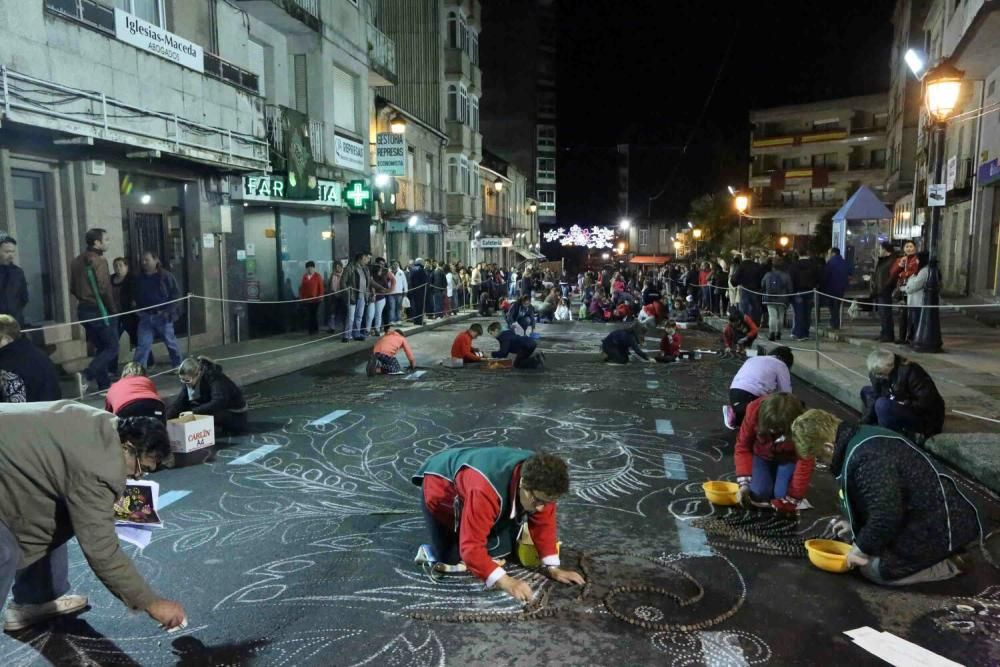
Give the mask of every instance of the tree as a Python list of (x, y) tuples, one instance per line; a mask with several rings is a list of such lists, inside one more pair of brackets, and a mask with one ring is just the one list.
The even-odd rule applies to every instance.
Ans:
[(836, 211), (831, 210), (822, 214), (812, 236), (809, 241), (809, 252), (814, 256), (824, 256), (831, 246), (833, 226), (833, 216)]
[(690, 206), (689, 219), (697, 228), (702, 230), (702, 237), (700, 241), (700, 246), (705, 254), (718, 253), (723, 247), (722, 240), (730, 231), (736, 227), (737, 217), (730, 197), (716, 194), (705, 194), (692, 201)]

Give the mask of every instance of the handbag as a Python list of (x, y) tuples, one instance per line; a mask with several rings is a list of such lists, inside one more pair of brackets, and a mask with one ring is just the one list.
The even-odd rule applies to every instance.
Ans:
[(409, 299), (408, 296), (404, 296), (402, 300), (402, 307), (407, 309), (411, 307), (411, 304)]

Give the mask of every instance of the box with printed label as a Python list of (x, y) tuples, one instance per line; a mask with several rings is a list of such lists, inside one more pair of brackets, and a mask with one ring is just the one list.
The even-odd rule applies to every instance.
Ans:
[(210, 447), (215, 444), (215, 435), (214, 418), (210, 416), (189, 414), (167, 421), (167, 430), (172, 452), (179, 453), (186, 453)]

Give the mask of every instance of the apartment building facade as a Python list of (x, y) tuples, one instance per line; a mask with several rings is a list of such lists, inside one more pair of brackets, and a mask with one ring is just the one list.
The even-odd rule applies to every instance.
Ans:
[(435, 248), (435, 258), (469, 261), (473, 235), (482, 219), (484, 202), (477, 185), (480, 181), (479, 166), (482, 159), (482, 135), (480, 131), (480, 100), (482, 93), (482, 72), (480, 65), (481, 6), (478, 0), (374, 0), (374, 6), (386, 33), (395, 43), (400, 54), (398, 76), (395, 86), (378, 88), (378, 94), (391, 103), (447, 137), (441, 162), (441, 181), (444, 194), (442, 228), (444, 246)]
[(764, 232), (793, 236), (810, 236), (823, 214), (838, 209), (857, 188), (864, 185), (884, 197), (888, 122), (887, 95), (879, 94), (750, 111), (751, 132), (749, 181), (752, 192), (752, 216), (761, 220)]
[(480, 190), (484, 205), (483, 221), (474, 234), (471, 244), (473, 263), (484, 262), (495, 263), (503, 267), (512, 267), (545, 259), (539, 252), (540, 242), (537, 219), (537, 210), (525, 205), (527, 190), (530, 176), (489, 150), (484, 149), (483, 158), (480, 168)]
[(491, 148), (528, 177), (528, 197), (536, 207), (539, 223), (543, 225), (555, 225), (557, 220), (557, 115), (556, 74), (558, 7), (554, 0), (516, 0), (509, 2), (484, 4), (483, 22), (486, 28), (482, 45), (483, 64), (488, 74), (484, 88), (482, 118), (483, 129)]

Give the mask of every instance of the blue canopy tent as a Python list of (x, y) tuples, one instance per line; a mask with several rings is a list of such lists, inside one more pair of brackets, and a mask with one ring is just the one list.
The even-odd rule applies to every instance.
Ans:
[(888, 239), (889, 226), (893, 217), (892, 213), (871, 189), (862, 185), (833, 216), (832, 245), (841, 249), (842, 253), (850, 268), (851, 282), (855, 286), (862, 281), (862, 276), (872, 274), (877, 260), (878, 248), (881, 241)]

